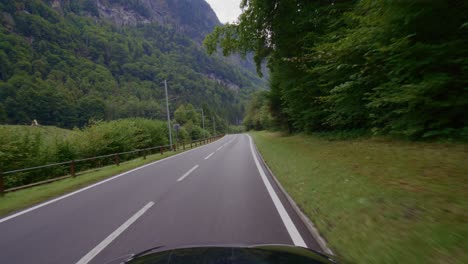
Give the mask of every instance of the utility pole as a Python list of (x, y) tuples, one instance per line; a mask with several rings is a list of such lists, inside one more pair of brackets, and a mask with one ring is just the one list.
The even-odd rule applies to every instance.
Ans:
[(168, 81), (164, 80), (165, 90), (166, 103), (167, 119), (168, 125), (169, 135), (170, 147), (172, 151), (173, 149), (172, 139), (171, 124), (169, 108), (168, 99), (167, 82)]
[(204, 113), (203, 107), (201, 108), (202, 116), (202, 121), (203, 133), (203, 137), (206, 138), (205, 128), (205, 124)]

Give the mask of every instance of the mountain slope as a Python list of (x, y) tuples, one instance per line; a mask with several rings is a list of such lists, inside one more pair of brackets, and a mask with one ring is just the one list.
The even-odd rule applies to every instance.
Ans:
[[(134, 12), (127, 5), (134, 3), (151, 4), (166, 3), (168, 10), (180, 15), (178, 7), (187, 2), (208, 4), (201, 0), (193, 1), (184, 0), (176, 1), (137, 1), (88, 0), (78, 1), (23, 1), (18, 0), (0, 4), (0, 122), (12, 124), (30, 123), (33, 118), (44, 124), (66, 127), (83, 126), (91, 119), (112, 119), (130, 117), (160, 118), (164, 116), (162, 80), (168, 80), (172, 111), (181, 104), (190, 102), (197, 107), (205, 106), (211, 112), (233, 121), (241, 117), (243, 110), (243, 99), (256, 88), (264, 85), (263, 81), (250, 72), (219, 57), (209, 57), (197, 42), (197, 35), (204, 36), (203, 27), (207, 30), (219, 22), (211, 18), (189, 27), (183, 26), (190, 18), (185, 22), (157, 23), (157, 15), (146, 21), (140, 19), (138, 23), (123, 25), (109, 22), (111, 17), (102, 15), (105, 9), (119, 9)], [(203, 19), (203, 12), (192, 18)], [(168, 15), (164, 18), (168, 21), (176, 15)]]
[(83, 1), (53, 0), (48, 3), (56, 10), (62, 13), (71, 12), (78, 12), (82, 14), (107, 20), (118, 26), (135, 26), (141, 24), (148, 24), (155, 23), (173, 28), (174, 30), (200, 42), (203, 40), (204, 36), (212, 31), (215, 26), (221, 25), (216, 15), (209, 5), (205, 0), (87, 0)]

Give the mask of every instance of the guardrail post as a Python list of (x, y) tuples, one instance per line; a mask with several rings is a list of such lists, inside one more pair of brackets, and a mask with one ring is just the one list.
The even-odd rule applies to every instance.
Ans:
[(120, 159), (118, 154), (115, 154), (115, 163), (118, 167), (120, 164)]
[(4, 196), (4, 176), (2, 171), (0, 169), (0, 197), (3, 196)]
[(143, 159), (145, 159), (146, 161), (147, 155), (147, 150), (144, 150), (143, 153)]
[(160, 151), (160, 154), (163, 155), (163, 147), (159, 147)]
[(183, 146), (183, 150), (187, 149), (186, 148), (186, 145), (184, 140)]
[(75, 177), (76, 173), (75, 173), (76, 171), (75, 162), (76, 161), (72, 160), (70, 166), (70, 175), (73, 177)]

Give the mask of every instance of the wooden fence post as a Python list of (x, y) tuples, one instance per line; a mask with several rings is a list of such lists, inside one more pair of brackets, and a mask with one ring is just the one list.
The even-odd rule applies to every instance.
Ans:
[(73, 177), (75, 177), (76, 173), (75, 161), (73, 160), (72, 159), (70, 166), (70, 175)]

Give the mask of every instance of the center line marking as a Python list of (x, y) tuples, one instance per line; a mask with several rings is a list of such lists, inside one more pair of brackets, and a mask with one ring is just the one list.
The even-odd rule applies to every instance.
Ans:
[(181, 177), (177, 180), (179, 182), (183, 180), (190, 174), (200, 166), (198, 165), (196, 165), (192, 168)]
[(206, 157), (203, 159), (208, 160), (213, 154), (214, 156), (214, 152), (213, 152)]
[(217, 151), (221, 150), (223, 147), (224, 146), (222, 146), (218, 148)]
[(118, 228), (87, 254), (79, 260), (76, 264), (87, 264), (112, 242), (114, 240), (139, 218), (149, 209), (155, 204), (155, 203), (151, 201), (130, 218)]

